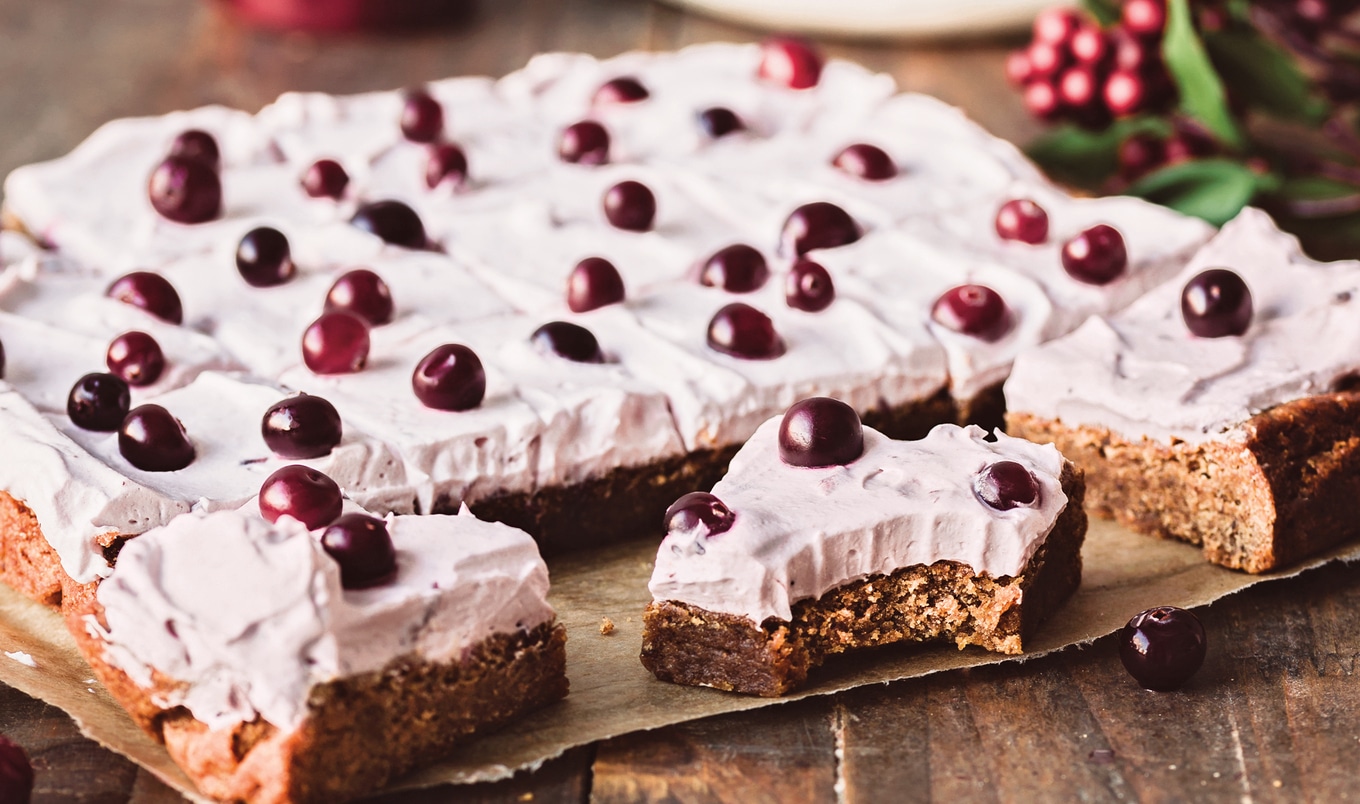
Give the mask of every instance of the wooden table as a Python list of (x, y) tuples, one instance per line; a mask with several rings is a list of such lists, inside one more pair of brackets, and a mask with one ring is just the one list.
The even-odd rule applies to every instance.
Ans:
[[(1207, 664), (1186, 690), (1165, 695), (1140, 690), (1124, 672), (1111, 639), (1032, 662), (936, 676), (633, 735), (577, 750), (508, 782), (385, 797), (389, 802), (498, 801), (683, 801), (1084, 800), (1341, 801), (1360, 797), (1354, 770), (1360, 754), (1360, 569), (1334, 565), (1293, 580), (1257, 587), (1199, 612), (1211, 640)], [(668, 49), (703, 40), (750, 40), (761, 35), (637, 0), (485, 0), (476, 16), (455, 28), (413, 36), (319, 38), (251, 31), (206, 3), (187, 0), (126, 0), (111, 2), (0, 0), (0, 175), (23, 163), (61, 155), (105, 120), (218, 102), (254, 111), (286, 89), (343, 92), (393, 88), (455, 74), (504, 74), (540, 51), (577, 50), (607, 56), (632, 48)], [(64, 713), (0, 685), (0, 730), (28, 748), (38, 773), (36, 802), (169, 803), (180, 798), (130, 762), (82, 738)], [(933, 45), (826, 43), (827, 51), (893, 74), (905, 88), (930, 92), (963, 107), (996, 133), (1022, 142), (1037, 131), (1001, 78), (1002, 59), (1013, 41)]]

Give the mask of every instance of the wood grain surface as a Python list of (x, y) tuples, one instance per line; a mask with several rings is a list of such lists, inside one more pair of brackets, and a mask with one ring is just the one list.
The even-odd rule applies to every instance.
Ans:
[[(397, 804), (454, 801), (496, 802), (1075, 801), (1346, 801), (1360, 798), (1360, 686), (1354, 673), (1360, 650), (1360, 569), (1333, 565), (1292, 580), (1257, 587), (1199, 612), (1211, 640), (1207, 664), (1185, 690), (1164, 694), (1142, 691), (1124, 671), (1111, 638), (1045, 659), (882, 686), (628, 736), (569, 753), (532, 773), (492, 785), (437, 789), (372, 799)], [(357, 91), (394, 88), (454, 74), (504, 74), (540, 51), (577, 50), (607, 56), (631, 49), (669, 49), (700, 40), (752, 40), (762, 35), (637, 0), (484, 0), (463, 24), (417, 35), (317, 37), (254, 31), (205, 0), (0, 0), (0, 175), (23, 163), (62, 155), (106, 120), (218, 102), (254, 111), (285, 90)], [(163, 804), (180, 798), (129, 762), (83, 738), (64, 713), (0, 685), (0, 731), (28, 748), (37, 771), (36, 803)], [(824, 42), (827, 51), (893, 74), (904, 88), (927, 91), (963, 107), (995, 133), (1022, 142), (1037, 131), (1001, 78), (1002, 59), (1014, 42), (983, 41), (939, 46)]]

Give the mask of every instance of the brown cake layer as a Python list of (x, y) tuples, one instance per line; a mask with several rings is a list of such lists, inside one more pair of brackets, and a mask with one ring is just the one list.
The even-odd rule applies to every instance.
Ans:
[(39, 603), (54, 607), (60, 605), (63, 584), (66, 578), (58, 555), (45, 538), (34, 514), (27, 506), (4, 491), (0, 491), (0, 580)]
[(1087, 527), (1080, 470), (1067, 463), (1061, 481), (1069, 500), (1048, 536), (1020, 575), (994, 578), (953, 560), (905, 567), (889, 575), (877, 575), (843, 585), (818, 598), (795, 602), (791, 622), (770, 618), (758, 627), (743, 616), (711, 611), (675, 601), (653, 602), (645, 611), (642, 663), (661, 680), (771, 697), (785, 694), (803, 684), (809, 672), (833, 654), (909, 641), (952, 641), (961, 648), (972, 645), (1007, 654), (1019, 654), (1037, 626), (1075, 591), (1081, 578), (1081, 549)]
[(416, 767), (441, 759), (473, 735), (494, 730), (515, 718), (566, 696), (568, 685), (565, 673), (565, 628), (548, 622), (529, 632), (495, 635), (477, 646), (459, 663), (441, 663), (408, 656), (393, 660), (384, 669), (326, 683), (312, 690), (306, 718), (295, 730), (284, 732), (261, 720), (213, 732), (182, 707), (162, 708), (154, 699), (174, 690), (175, 682), (157, 677), (154, 689), (144, 689), (104, 659), (104, 643), (88, 631), (86, 618), (103, 614), (95, 595), (96, 584), (67, 587), (62, 609), (68, 625), (97, 676), (143, 728), (164, 744), (174, 760), (205, 794), (222, 800), (269, 804), (288, 802), (337, 802), (373, 791)]
[(1201, 545), (1207, 560), (1231, 568), (1257, 573), (1287, 565), (1320, 550), (1360, 536), (1360, 391), (1315, 396), (1280, 405), (1250, 419), (1232, 437), (1195, 444), (1179, 442), (1168, 445), (1144, 439), (1129, 439), (1101, 427), (1073, 427), (1020, 412), (1008, 414), (1008, 433), (1034, 441), (1051, 443), (1086, 471), (1089, 510), (1140, 532)]

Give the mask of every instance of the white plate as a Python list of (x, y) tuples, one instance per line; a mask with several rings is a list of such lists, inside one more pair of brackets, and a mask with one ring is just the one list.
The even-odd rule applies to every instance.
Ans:
[(736, 22), (783, 31), (850, 36), (889, 37), (968, 36), (1020, 30), (1028, 26), (1037, 12), (1047, 7), (1059, 4), (1058, 0), (842, 0), (836, 3), (825, 0), (667, 0), (672, 3)]

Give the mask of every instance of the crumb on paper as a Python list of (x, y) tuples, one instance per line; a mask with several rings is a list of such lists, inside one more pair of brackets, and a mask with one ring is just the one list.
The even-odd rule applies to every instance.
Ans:
[(615, 630), (615, 624), (608, 616), (602, 618), (599, 631), (603, 635), (611, 635)]
[(31, 668), (36, 668), (37, 664), (30, 654), (22, 651), (15, 651), (13, 652), (5, 651), (4, 655), (10, 659)]

